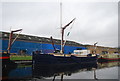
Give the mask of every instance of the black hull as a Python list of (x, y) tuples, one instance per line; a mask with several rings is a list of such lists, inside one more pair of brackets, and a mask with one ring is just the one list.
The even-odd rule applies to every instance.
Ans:
[(2, 53), (1, 56), (2, 54), (0, 61), (2, 64), (1, 63), (2, 67), (2, 73), (1, 71), (2, 76), (0, 76), (2, 80), (6, 80), (7, 79), (6, 75), (7, 77), (9, 72), (17, 67), (17, 64), (10, 60), (10, 56), (9, 53)]
[(16, 63), (8, 59), (4, 59), (3, 61), (2, 59), (2, 67), (3, 69), (13, 65), (18, 65)]
[(97, 56), (91, 57), (77, 57), (73, 56), (69, 57), (58, 56), (54, 56), (49, 54), (33, 54), (33, 64), (38, 64), (44, 66), (44, 65), (55, 66), (53, 65), (60, 66), (70, 65), (79, 64), (85, 64), (90, 63), (88, 64), (92, 63), (96, 63), (97, 61)]
[(12, 65), (16, 64), (16, 63), (10, 60), (10, 54), (6, 52), (4, 52), (6, 53), (2, 52), (0, 58), (0, 60), (2, 64), (2, 69), (6, 68)]

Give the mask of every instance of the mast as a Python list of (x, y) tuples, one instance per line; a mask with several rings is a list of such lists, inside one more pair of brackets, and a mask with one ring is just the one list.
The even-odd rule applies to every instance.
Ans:
[(17, 30), (11, 31), (10, 35), (9, 36), (9, 41), (7, 50), (9, 54), (10, 52), (10, 50), (12, 45), (17, 38), (18, 38), (19, 34), (18, 35), (12, 42), (13, 33), (15, 32), (22, 31), (22, 29)]
[(52, 45), (54, 49), (55, 52), (56, 50), (56, 48), (55, 48), (52, 36), (50, 37), (52, 44)]
[(64, 30), (77, 18), (74, 18), (73, 20), (68, 23), (68, 24), (63, 27), (61, 27), (62, 33), (60, 34), (62, 34), (61, 47), (61, 53), (65, 52), (64, 51), (64, 45), (63, 47), (64, 41)]
[(59, 52), (63, 53), (63, 37), (62, 32), (63, 34), (62, 29), (62, 0), (60, 3), (60, 22), (61, 34), (61, 51)]
[(60, 22), (61, 34), (61, 54), (65, 53), (64, 52), (64, 31), (76, 18), (73, 19), (73, 20), (63, 27), (62, 26), (62, 2), (60, 2)]
[(96, 46), (98, 42), (94, 43), (93, 47), (94, 45), (94, 50), (93, 54), (96, 54)]

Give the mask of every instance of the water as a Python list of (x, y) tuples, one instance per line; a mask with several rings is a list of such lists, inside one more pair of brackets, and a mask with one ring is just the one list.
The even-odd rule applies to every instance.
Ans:
[(116, 79), (120, 78), (118, 76), (118, 68), (119, 62), (110, 62), (108, 63), (100, 63), (92, 65), (77, 65), (61, 67), (45, 66), (33, 65), (35, 66), (31, 65), (25, 65), (21, 64), (8, 66), (3, 68), (2, 80), (7, 80), (24, 81), (36, 81), (45, 80), (49, 80), (53, 81), (57, 79), (61, 79), (61, 81), (67, 79), (79, 79), (77, 80), (84, 79), (93, 79), (97, 80), (104, 79)]

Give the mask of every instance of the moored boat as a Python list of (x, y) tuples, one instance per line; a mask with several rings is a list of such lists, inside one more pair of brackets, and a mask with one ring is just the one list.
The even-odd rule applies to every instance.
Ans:
[(98, 62), (102, 62), (115, 61), (120, 61), (120, 54), (103, 54), (105, 55), (100, 55), (98, 58)]
[(78, 55), (80, 56), (76, 56), (69, 54), (57, 54), (59, 53), (53, 54), (45, 54), (35, 53), (34, 51), (33, 56), (33, 64), (46, 65), (51, 65), (49, 66), (55, 65), (59, 65), (57, 66), (61, 65), (59, 66), (65, 65), (80, 64), (92, 63), (96, 63), (97, 61), (97, 56), (82, 56)]
[(23, 64), (31, 64), (32, 62), (32, 56), (30, 55), (10, 55), (10, 60), (16, 62), (14, 63)]
[(2, 68), (7, 64), (10, 62), (10, 57), (8, 52), (3, 51), (1, 52), (0, 53), (1, 57), (0, 55), (0, 60), (2, 64)]
[[(65, 49), (64, 48), (66, 41), (64, 39), (64, 30), (75, 21), (76, 18), (75, 18), (67, 24), (64, 26), (62, 26), (62, 18), (60, 19), (61, 23), (60, 21), (61, 35), (61, 48), (60, 52), (58, 49), (57, 51), (54, 45), (54, 42), (52, 41), (52, 44), (55, 52), (53, 53), (46, 53), (48, 54), (44, 53), (41, 53), (41, 51), (34, 51), (32, 55), (33, 55), (33, 64), (46, 65), (51, 65), (49, 66), (53, 65), (57, 65), (59, 66), (59, 65), (61, 66), (66, 65), (77, 64), (81, 63), (79, 64), (86, 63), (96, 63), (97, 61), (97, 55), (93, 56), (93, 54), (85, 54), (87, 55), (76, 54), (72, 53), (74, 54), (68, 53), (70, 54), (64, 54)], [(62, 3), (60, 3), (60, 8), (63, 8), (62, 7)], [(61, 15), (63, 14), (60, 14), (60, 17), (62, 17)], [(69, 34), (71, 32), (68, 32), (68, 36)], [(59, 9), (61, 10), (63, 9), (61, 9)], [(52, 36), (51, 39), (52, 40)]]
[(12, 36), (14, 32), (22, 31), (22, 29), (18, 29), (20, 30), (11, 31), (10, 36), (9, 34), (9, 39), (8, 48), (5, 50), (0, 52), (0, 60), (2, 64), (2, 69), (3, 69), (12, 64), (16, 64), (11, 60), (10, 59), (10, 50), (12, 46), (12, 45), (19, 35), (12, 41)]

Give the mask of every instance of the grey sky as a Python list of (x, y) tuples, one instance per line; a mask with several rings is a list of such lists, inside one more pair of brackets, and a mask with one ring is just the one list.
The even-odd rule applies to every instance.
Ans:
[[(68, 40), (72, 40), (83, 44), (92, 44), (96, 42), (98, 42), (98, 45), (103, 46), (117, 47), (118, 45), (118, 2), (96, 2), (95, 0), (91, 2), (85, 1), (87, 2), (70, 2), (72, 1), (67, 2), (63, 2), (62, 10), (63, 8), (62, 15), (62, 20), (63, 26), (67, 24), (69, 22), (74, 18), (76, 18), (75, 23), (66, 29), (66, 33), (65, 35), (70, 31), (71, 32), (69, 37), (65, 36), (65, 38)], [(22, 28), (24, 34), (40, 36), (44, 37), (48, 37), (53, 36), (53, 38), (58, 38), (59, 40), (61, 36), (60, 33), (60, 10), (59, 1), (55, 1), (51, 2), (49, 1), (45, 1), (47, 2), (2, 2), (1, 6), (2, 12), (2, 22), (2, 31), (9, 31), (11, 26), (13, 30), (14, 29), (17, 29)], [(70, 30), (71, 26), (72, 26), (72, 29)]]

